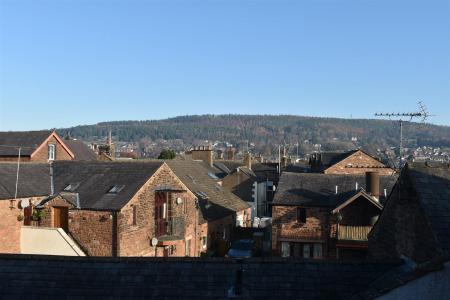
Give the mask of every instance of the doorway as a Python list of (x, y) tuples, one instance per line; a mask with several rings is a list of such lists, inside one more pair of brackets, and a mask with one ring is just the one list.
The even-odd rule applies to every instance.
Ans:
[(62, 228), (67, 234), (68, 232), (68, 207), (53, 207), (53, 227), (58, 228)]

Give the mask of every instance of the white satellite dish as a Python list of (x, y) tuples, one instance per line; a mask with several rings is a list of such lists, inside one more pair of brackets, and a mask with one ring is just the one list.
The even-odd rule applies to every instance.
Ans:
[(151, 244), (154, 248), (158, 243), (158, 239), (155, 237), (151, 239)]
[(28, 199), (23, 199), (20, 204), (22, 208), (25, 208), (29, 206), (30, 204)]
[(179, 197), (177, 198), (176, 199), (176, 203), (179, 205), (183, 203), (183, 199)]

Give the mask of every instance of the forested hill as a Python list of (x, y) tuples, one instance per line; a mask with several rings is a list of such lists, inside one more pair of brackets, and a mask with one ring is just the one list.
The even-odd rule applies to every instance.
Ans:
[[(225, 141), (236, 144), (246, 140), (255, 144), (257, 148), (261, 148), (265, 145), (273, 145), (282, 143), (293, 144), (307, 140), (314, 144), (319, 143), (330, 150), (348, 147), (352, 137), (358, 137), (358, 146), (373, 147), (397, 146), (399, 134), (398, 122), (383, 120), (351, 119), (323, 118), (287, 115), (195, 115), (191, 116), (183, 116), (161, 120), (137, 121), (121, 121), (105, 122), (94, 125), (86, 125), (57, 130), (63, 135), (69, 130), (72, 136), (86, 140), (94, 140), (106, 137), (110, 129), (115, 140), (132, 141), (165, 139), (166, 140), (181, 139), (187, 144), (202, 140), (217, 141)], [(450, 127), (404, 122), (404, 129), (405, 144), (411, 147), (428, 145), (450, 147)]]

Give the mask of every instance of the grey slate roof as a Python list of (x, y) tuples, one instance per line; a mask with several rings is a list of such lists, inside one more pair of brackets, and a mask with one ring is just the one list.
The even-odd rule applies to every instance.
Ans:
[[(18, 198), (21, 198), (37, 196), (45, 196), (50, 194), (50, 179), (49, 164), (43, 163), (21, 163), (19, 171), (18, 188)], [(17, 169), (17, 163), (9, 162), (2, 162), (0, 165), (0, 199), (14, 199)]]
[(96, 153), (80, 140), (63, 140), (64, 144), (69, 148), (74, 155), (74, 160), (83, 161), (94, 161), (98, 160)]
[(18, 156), (18, 149), (10, 146), (18, 146), (23, 147), (21, 150), (21, 156), (29, 156), (46, 140), (53, 131), (45, 130), (47, 131), (36, 131), (14, 132), (0, 132), (0, 156)]
[[(357, 192), (356, 187), (356, 183), (358, 183), (358, 190), (361, 188), (365, 189), (365, 175), (338, 175), (310, 173), (296, 173), (284, 172), (281, 176), (273, 202), (274, 205), (297, 205), (315, 207), (336, 207), (345, 201)], [(397, 176), (380, 176), (380, 202), (383, 203), (386, 199), (384, 196), (384, 188), (388, 197), (397, 179)], [(336, 186), (338, 186), (338, 194), (336, 194)]]
[[(127, 203), (142, 186), (161, 166), (163, 162), (89, 162), (73, 161), (56, 161), (53, 163), (55, 192), (61, 192), (70, 184), (79, 184), (72, 192), (79, 194), (80, 208), (88, 209), (109, 210), (119, 210)], [(123, 189), (116, 194), (107, 192), (115, 185), (124, 185)]]
[(445, 252), (450, 253), (450, 164), (434, 163), (426, 162), (428, 163), (408, 163), (404, 169), (410, 179), (419, 197), (419, 200), (423, 210), (431, 225), (432, 229), (436, 236), (440, 245)]
[(199, 202), (201, 214), (199, 222), (202, 222), (219, 219), (239, 211), (241, 211), (249, 207), (247, 203), (217, 184), (215, 180), (208, 175), (209, 169), (206, 168), (201, 164), (193, 160), (188, 156), (178, 156), (174, 159), (165, 161), (181, 181), (187, 186), (189, 190), (195, 193), (199, 191), (205, 193), (208, 197), (208, 201), (199, 198)]
[(343, 160), (358, 151), (359, 150), (349, 150), (351, 151), (341, 152), (324, 152), (320, 153), (321, 155), (321, 161), (322, 165), (326, 168), (339, 162)]
[(173, 258), (119, 258), (69, 257), (17, 255), (0, 255), (0, 296), (7, 298), (40, 299), (44, 298), (59, 299), (79, 298), (88, 299), (210, 299), (229, 299), (228, 292), (235, 283), (237, 269), (244, 269), (242, 278), (243, 292), (239, 299), (348, 299), (353, 295), (365, 290), (374, 280), (393, 268), (398, 266), (399, 262), (378, 263), (372, 262), (351, 263), (288, 259), (248, 259), (239, 264), (229, 259)]

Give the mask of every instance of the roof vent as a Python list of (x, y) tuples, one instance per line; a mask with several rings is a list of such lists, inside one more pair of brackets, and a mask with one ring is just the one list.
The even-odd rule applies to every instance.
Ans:
[(67, 185), (64, 189), (64, 191), (72, 192), (76, 190), (79, 187), (80, 183), (71, 183)]
[(338, 194), (338, 185), (336, 185), (335, 188), (335, 194)]
[(195, 194), (200, 198), (205, 200), (209, 198), (207, 194), (202, 191), (197, 191)]
[(358, 182), (356, 182), (355, 185), (355, 190), (358, 190)]

